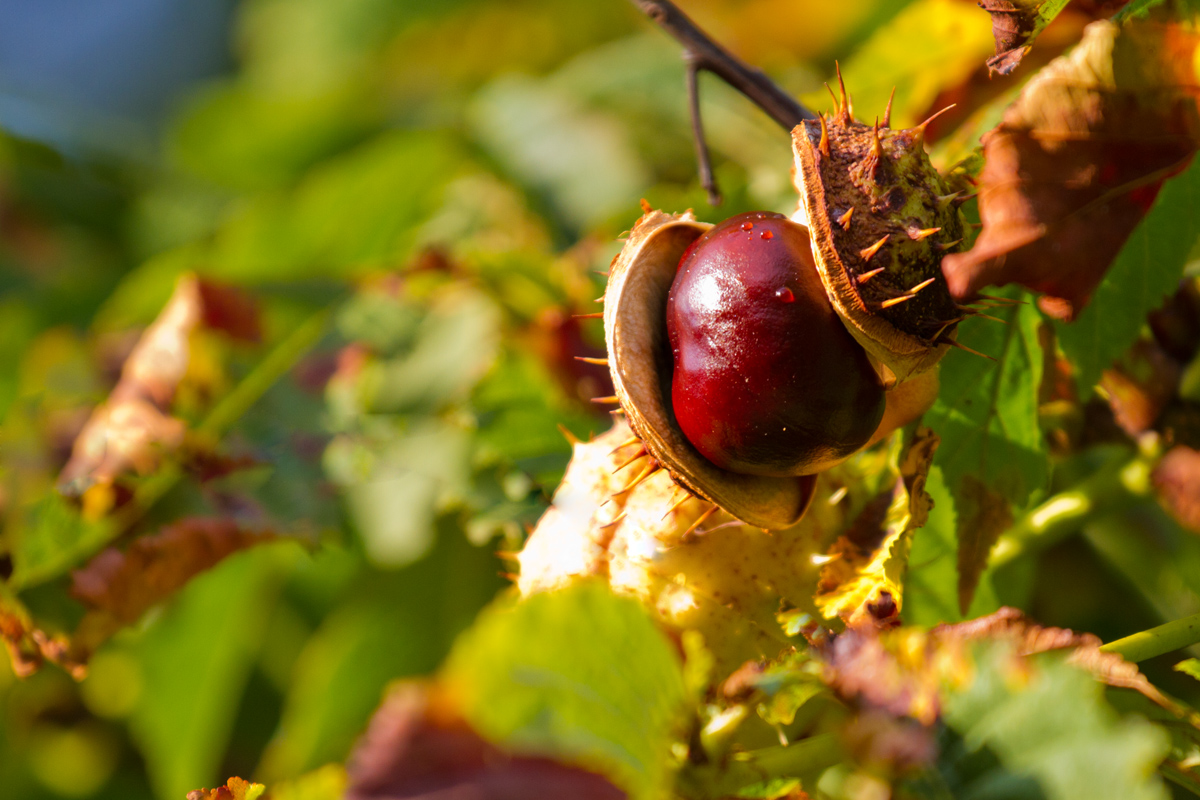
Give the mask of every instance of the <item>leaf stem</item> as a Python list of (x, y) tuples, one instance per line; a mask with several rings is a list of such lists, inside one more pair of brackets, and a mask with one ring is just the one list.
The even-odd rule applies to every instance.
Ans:
[(1195, 644), (1200, 643), (1200, 612), (1117, 640), (1104, 645), (1100, 649), (1105, 652), (1119, 654), (1127, 661), (1139, 662)]
[(839, 736), (832, 732), (809, 737), (785, 746), (777, 746), (737, 753), (721, 766), (709, 765), (702, 767), (685, 767), (680, 779), (685, 795), (691, 797), (729, 797), (749, 785), (781, 778), (807, 778), (816, 775), (846, 759), (846, 753)]
[(630, 0), (638, 9), (655, 22), (685, 48), (691, 69), (706, 70), (716, 75), (750, 100), (789, 132), (803, 120), (816, 119), (816, 115), (789, 95), (761, 71), (749, 66), (716, 43), (706, 34), (670, 0)]
[(1045, 549), (1079, 530), (1088, 520), (1141, 501), (1151, 493), (1150, 474), (1159, 456), (1155, 447), (1130, 457), (1124, 455), (1113, 458), (1090, 476), (1066, 491), (1056, 494), (1023, 516), (998, 540), (991, 553), (989, 567), (1004, 565), (1027, 553)]

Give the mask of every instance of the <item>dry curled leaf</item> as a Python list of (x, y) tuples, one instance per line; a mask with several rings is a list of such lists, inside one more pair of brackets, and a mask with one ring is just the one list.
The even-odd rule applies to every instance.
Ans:
[(72, 656), (66, 637), (51, 635), (33, 625), (26, 614), (17, 609), (8, 607), (0, 596), (0, 639), (8, 652), (13, 672), (18, 678), (25, 678), (37, 672), (46, 661), (57, 664), (79, 681), (86, 675), (86, 665)]
[(559, 797), (577, 800), (623, 800), (626, 795), (601, 776), (545, 758), (520, 756), (502, 750), (481, 738), (464, 720), (443, 687), (411, 682), (394, 687), (372, 719), (367, 731), (351, 757), (348, 767), (349, 786), (344, 800), (449, 800), (454, 797), (475, 800), (536, 800)]
[(104, 404), (96, 408), (74, 443), (71, 456), (58, 478), (59, 491), (70, 496), (81, 496), (92, 486), (110, 486), (119, 476), (131, 472), (146, 474), (156, 469), (165, 454), (177, 451), (185, 441), (186, 425), (169, 414), (171, 402), (188, 369), (192, 333), (203, 327), (223, 331), (234, 337), (254, 341), (261, 336), (258, 313), (251, 301), (236, 290), (203, 281), (188, 273), (178, 280), (173, 294), (157, 318), (143, 333), (122, 367), (121, 377)]
[(258, 800), (263, 794), (266, 787), (262, 784), (252, 783), (237, 777), (231, 777), (225, 785), (211, 790), (205, 789), (195, 790), (188, 793), (187, 800)]
[(1117, 424), (1128, 435), (1135, 438), (1152, 427), (1176, 394), (1182, 369), (1178, 363), (1153, 341), (1141, 339), (1112, 367), (1103, 372), (1100, 383)]
[(1107, 20), (1089, 24), (1078, 48), (1051, 63), (1031, 80), (998, 126), (984, 137), (985, 166), (980, 177), (979, 207), (983, 228), (972, 250), (947, 256), (942, 264), (952, 293), (958, 300), (969, 298), (985, 285), (1017, 283), (1044, 294), (1039, 303), (1043, 311), (1058, 319), (1071, 321), (1086, 304), (1118, 252), (1152, 204), (1164, 179), (1184, 167), (1200, 142), (1200, 91), (1192, 62), (1200, 36), (1182, 24), (1141, 19), (1119, 26)]
[(851, 629), (835, 638), (826, 649), (826, 681), (845, 697), (861, 699), (869, 705), (897, 715), (909, 716), (929, 726), (940, 716), (942, 692), (946, 686), (963, 686), (973, 678), (973, 665), (968, 645), (980, 641), (1008, 642), (1016, 659), (1051, 651), (1070, 651), (1068, 661), (1110, 686), (1133, 689), (1172, 713), (1181, 714), (1184, 710), (1163, 695), (1142, 675), (1136, 666), (1117, 655), (1100, 650), (1101, 642), (1095, 635), (1034, 624), (1016, 609), (1005, 607), (990, 615), (956, 624), (942, 624), (928, 631), (912, 628), (882, 634), (868, 628)]
[(980, 0), (979, 6), (991, 15), (996, 54), (986, 62), (991, 75), (1008, 75), (1015, 69), (1029, 49), (1032, 41), (1067, 4), (1066, 0)]
[(232, 520), (221, 519), (189, 518), (170, 524), (156, 534), (135, 539), (123, 552), (112, 547), (96, 555), (86, 566), (72, 573), (72, 594), (90, 608), (73, 638), (72, 653), (81, 659), (120, 628), (136, 622), (146, 610), (162, 602), (196, 575), (214, 566), (230, 554), (275, 539), (270, 533), (245, 530)]

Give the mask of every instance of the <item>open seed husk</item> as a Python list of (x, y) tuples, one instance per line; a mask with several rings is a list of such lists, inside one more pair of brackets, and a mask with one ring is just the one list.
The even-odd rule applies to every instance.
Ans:
[(797, 218), (810, 227), (816, 263), (831, 303), (851, 333), (880, 366), (884, 382), (903, 381), (933, 368), (953, 344), (956, 324), (963, 313), (951, 296), (940, 266), (943, 255), (960, 250), (964, 226), (958, 207), (961, 198), (930, 163), (923, 146), (924, 125), (904, 130), (889, 130), (887, 123), (867, 125), (852, 119), (846, 94), (835, 114), (798, 125), (793, 131), (794, 181), (802, 199)]
[(617, 396), (630, 425), (654, 460), (680, 485), (749, 524), (766, 529), (789, 528), (803, 516), (814, 494), (815, 476), (775, 477), (740, 474), (721, 469), (704, 458), (687, 440), (675, 419), (670, 402), (673, 359), (667, 336), (666, 313), (667, 296), (683, 252), (712, 225), (698, 222), (690, 212), (676, 215), (651, 210), (640, 219), (611, 268), (605, 298), (604, 323), (609, 366)]

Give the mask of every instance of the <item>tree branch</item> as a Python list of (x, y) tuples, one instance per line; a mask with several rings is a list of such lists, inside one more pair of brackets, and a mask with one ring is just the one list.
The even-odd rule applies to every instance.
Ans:
[(701, 30), (670, 0), (630, 0), (634, 5), (683, 46), (694, 69), (706, 70), (715, 74), (750, 100), (789, 132), (803, 120), (816, 119), (816, 115), (795, 100), (762, 72), (749, 66), (717, 44)]
[(1103, 645), (1100, 649), (1105, 652), (1120, 654), (1127, 661), (1138, 662), (1195, 644), (1200, 642), (1200, 613), (1176, 620)]

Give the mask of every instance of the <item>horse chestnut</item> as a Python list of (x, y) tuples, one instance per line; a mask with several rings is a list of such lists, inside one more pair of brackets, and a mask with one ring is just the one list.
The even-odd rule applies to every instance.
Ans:
[(809, 475), (835, 465), (866, 445), (879, 424), (885, 408), (885, 391), (862, 346), (851, 336), (830, 304), (814, 261), (808, 230), (779, 214), (752, 212), (732, 217), (708, 230), (683, 254), (667, 300), (667, 330), (674, 359), (671, 393), (674, 416), (687, 439), (714, 465), (734, 472), (771, 476)]

